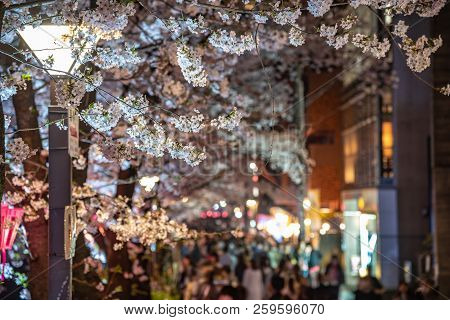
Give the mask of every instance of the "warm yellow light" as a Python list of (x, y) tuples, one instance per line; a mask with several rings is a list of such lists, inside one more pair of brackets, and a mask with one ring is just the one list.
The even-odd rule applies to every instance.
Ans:
[[(42, 25), (34, 28), (30, 24), (18, 32), (40, 62), (44, 65), (46, 65), (48, 61), (52, 60), (51, 69), (59, 71), (48, 70), (49, 74), (54, 75), (63, 75), (68, 72), (75, 71), (79, 64), (72, 55), (72, 51), (69, 43), (72, 26), (62, 25)], [(87, 44), (82, 53), (84, 52), (92, 46), (92, 44)], [(82, 55), (79, 60), (83, 58)]]
[(305, 219), (304, 220), (304, 225), (306, 226), (310, 226), (312, 222), (311, 219), (307, 218)]
[(324, 231), (329, 231), (330, 229), (331, 228), (329, 223), (326, 222), (322, 224), (322, 229), (326, 230)]
[(312, 204), (310, 200), (307, 198), (306, 197), (303, 201), (303, 207), (305, 210), (309, 210), (310, 209)]
[(182, 200), (183, 203), (185, 203), (189, 201), (189, 198), (187, 197), (183, 197)]
[(344, 177), (345, 183), (355, 183), (356, 167), (356, 157), (358, 150), (358, 145), (357, 136), (355, 132), (350, 133), (344, 136), (343, 144), (344, 148)]
[(332, 212), (330, 208), (320, 208), (320, 213), (325, 214), (331, 213)]
[(290, 225), (289, 223), (289, 228), (292, 232), (292, 233), (294, 236), (298, 236), (300, 233), (300, 224), (298, 223), (291, 223)]
[(256, 200), (252, 199), (248, 199), (246, 202), (247, 207), (252, 208), (252, 207), (256, 207), (257, 203)]
[(358, 209), (362, 211), (363, 209), (364, 211), (365, 205), (365, 201), (363, 197), (359, 197), (357, 201)]
[(368, 273), (366, 268), (360, 268), (359, 270), (359, 274), (361, 278), (365, 277), (369, 274)]
[(221, 200), (219, 203), (221, 207), (226, 207), (227, 206), (227, 202), (225, 200)]
[(393, 142), (393, 129), (392, 122), (391, 122), (386, 121), (382, 123), (382, 144), (383, 148), (392, 148), (394, 143)]
[(288, 238), (292, 237), (293, 233), (293, 231), (289, 228), (285, 228), (283, 229), (282, 230), (282, 235), (284, 238)]

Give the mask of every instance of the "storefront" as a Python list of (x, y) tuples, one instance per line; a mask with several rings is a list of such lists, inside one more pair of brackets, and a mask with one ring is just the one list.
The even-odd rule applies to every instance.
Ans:
[(344, 253), (345, 273), (346, 283), (351, 287), (356, 287), (359, 278), (370, 274), (379, 278), (381, 276), (378, 252), (379, 233), (378, 228), (378, 222), (377, 189), (364, 189), (360, 190), (345, 191), (342, 193), (343, 201), (343, 213), (342, 250)]

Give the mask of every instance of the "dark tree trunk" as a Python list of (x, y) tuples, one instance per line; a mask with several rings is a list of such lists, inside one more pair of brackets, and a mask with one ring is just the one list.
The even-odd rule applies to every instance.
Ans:
[[(124, 277), (124, 273), (131, 273), (131, 263), (129, 259), (126, 246), (118, 251), (113, 250), (114, 243), (116, 243), (116, 238), (114, 233), (108, 230), (105, 239), (107, 255), (109, 280), (105, 294), (105, 297), (109, 299), (131, 299), (132, 284), (131, 280)], [(126, 196), (131, 199), (134, 192), (135, 184), (134, 182), (129, 184), (122, 184), (117, 186), (117, 196), (121, 195)], [(123, 180), (133, 177), (136, 173), (136, 168), (131, 167), (127, 170), (120, 170), (118, 179)]]
[[(4, 119), (3, 106), (1, 100), (0, 101), (0, 155), (2, 158), (2, 160), (5, 160), (5, 134), (4, 123), (5, 125)], [(5, 184), (5, 165), (4, 161), (0, 161), (0, 202), (3, 198), (3, 196)], [(2, 33), (3, 20), (5, 11), (4, 10), (4, 4), (0, 2), (0, 37)], [(1, 59), (2, 65), (3, 63), (3, 59)]]
[[(29, 277), (30, 281), (30, 291), (33, 299), (47, 299), (48, 292), (47, 287), (48, 251), (48, 226), (42, 211), (38, 219), (34, 221), (24, 223), (26, 228), (29, 246), (31, 254), (30, 271)], [(13, 99), (18, 129), (38, 128), (38, 113), (34, 99), (34, 92), (32, 86), (32, 82), (28, 80), (26, 90), (19, 90)], [(39, 152), (24, 162), (24, 167), (25, 173), (37, 179), (42, 180), (46, 179), (46, 172), (45, 161), (40, 156)], [(42, 150), (41, 138), (38, 130), (22, 131), (18, 134), (30, 148)]]

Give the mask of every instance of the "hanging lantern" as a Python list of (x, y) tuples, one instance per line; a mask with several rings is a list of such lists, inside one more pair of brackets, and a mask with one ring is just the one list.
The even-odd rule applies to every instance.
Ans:
[(2, 203), (1, 205), (0, 222), (0, 251), (1, 249), (0, 264), (2, 269), (1, 272), (1, 280), (4, 281), (4, 267), (6, 263), (6, 250), (10, 250), (15, 240), (18, 228), (22, 220), (23, 212), (23, 208), (15, 208), (11, 207), (6, 204)]

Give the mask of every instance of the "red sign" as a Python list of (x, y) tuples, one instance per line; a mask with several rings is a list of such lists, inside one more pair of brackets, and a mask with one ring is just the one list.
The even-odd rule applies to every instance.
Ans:
[(1, 205), (0, 222), (0, 244), (1, 256), (0, 263), (2, 267), (2, 271), (1, 280), (4, 281), (4, 266), (6, 263), (6, 250), (11, 250), (15, 239), (17, 232), (19, 226), (22, 220), (23, 214), (23, 208), (14, 208), (2, 203)]

